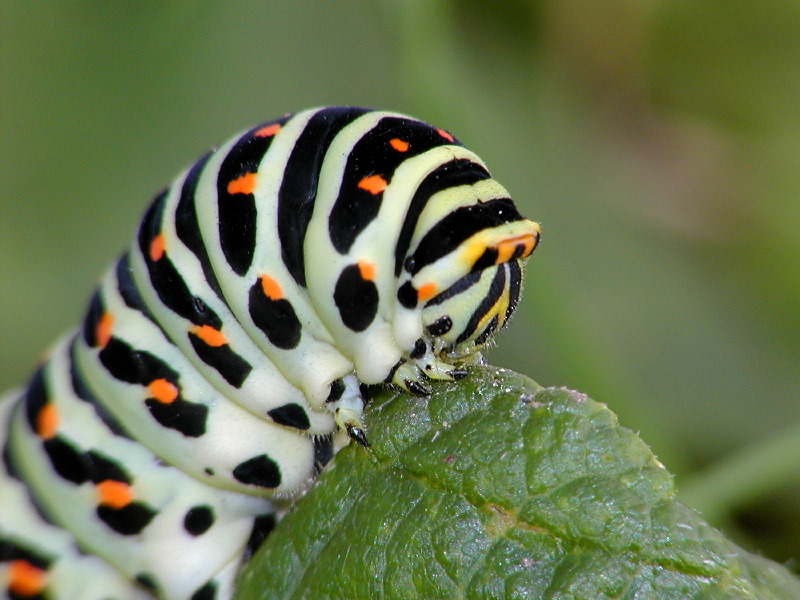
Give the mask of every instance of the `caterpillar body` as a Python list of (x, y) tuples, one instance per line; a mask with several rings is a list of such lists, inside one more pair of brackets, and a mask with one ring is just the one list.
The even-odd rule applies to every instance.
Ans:
[(332, 107), (301, 112), (253, 128), (199, 159), (155, 198), (139, 225), (132, 245), (100, 281), (81, 326), (57, 344), (23, 389), (0, 400), (0, 597), (15, 599), (101, 600), (118, 599), (222, 600), (231, 597), (235, 572), (271, 530), (280, 509), (303, 489), (349, 437), (367, 446), (362, 420), (363, 385), (389, 383), (425, 396), (431, 380), (464, 377), (460, 362), (474, 356), (508, 320), (520, 295), (523, 262), (539, 242), (539, 225), (521, 217), (504, 188), (492, 179), (482, 161), (445, 131), (402, 115), (351, 107)]

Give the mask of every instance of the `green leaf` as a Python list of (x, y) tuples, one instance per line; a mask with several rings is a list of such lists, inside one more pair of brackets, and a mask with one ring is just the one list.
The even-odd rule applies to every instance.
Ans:
[(677, 501), (671, 476), (634, 433), (620, 426), (611, 410), (579, 393), (561, 388), (543, 388), (517, 373), (489, 367), (473, 369), (469, 378), (456, 384), (436, 384), (434, 394), (425, 400), (398, 393), (373, 400), (366, 413), (372, 447), (368, 450), (351, 445), (341, 451), (316, 485), (292, 509), (241, 575), (238, 600), (273, 599), (523, 599), (800, 598), (800, 582), (781, 566), (743, 551), (702, 520), (698, 513)]

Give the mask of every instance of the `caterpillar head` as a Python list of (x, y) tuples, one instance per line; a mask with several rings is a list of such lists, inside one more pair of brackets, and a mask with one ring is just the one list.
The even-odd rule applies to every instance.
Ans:
[(460, 250), (462, 265), (473, 262), (469, 272), (429, 300), (422, 308), (422, 323), (425, 334), (430, 337), (435, 352), (448, 361), (463, 359), (479, 352), (508, 321), (516, 307), (520, 296), (522, 280), (522, 264), (537, 245), (540, 235), (538, 223), (522, 220), (493, 230), (481, 232), (477, 239), (467, 241)]
[(408, 310), (409, 319), (416, 319), (426, 346), (434, 353), (416, 362), (429, 374), (427, 367), (431, 360), (447, 364), (464, 359), (479, 352), (508, 321), (519, 300), (522, 280), (522, 264), (538, 244), (540, 233), (539, 225), (520, 216), (510, 199), (506, 197), (474, 205), (480, 217), (470, 224), (471, 229), (466, 236), (463, 230), (463, 219), (450, 231), (440, 227), (435, 238), (431, 238), (431, 229), (426, 235), (430, 243), (426, 249), (424, 237), (405, 261), (408, 278), (400, 284), (398, 291), (399, 303)]

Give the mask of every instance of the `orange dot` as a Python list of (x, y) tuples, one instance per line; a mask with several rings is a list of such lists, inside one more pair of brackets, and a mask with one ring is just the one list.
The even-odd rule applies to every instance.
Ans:
[(374, 195), (381, 193), (386, 187), (388, 185), (385, 179), (379, 175), (371, 175), (365, 177), (359, 182), (357, 187)]
[(418, 301), (425, 301), (431, 298), (435, 295), (436, 291), (436, 285), (431, 282), (422, 285), (417, 291)]
[(165, 250), (165, 242), (163, 234), (159, 234), (154, 236), (150, 243), (149, 248), (149, 255), (152, 261), (156, 262), (162, 258), (164, 254)]
[(516, 249), (517, 244), (510, 240), (506, 240), (498, 244), (496, 248), (498, 254), (494, 264), (501, 264), (509, 261), (513, 255)]
[(133, 499), (133, 494), (128, 484), (122, 482), (108, 479), (96, 484), (96, 491), (99, 504), (105, 506), (115, 509), (119, 509), (123, 508), (131, 503)]
[(537, 233), (529, 236), (529, 238), (524, 241), (524, 249), (522, 254), (519, 258), (525, 258), (529, 256), (538, 245), (540, 239), (540, 235), (537, 231)]
[(399, 152), (406, 152), (409, 147), (409, 142), (405, 141), (398, 138), (394, 138), (389, 141), (390, 146), (395, 150)]
[(111, 338), (114, 319), (112, 313), (106, 312), (102, 314), (95, 327), (95, 341), (97, 347), (104, 347), (107, 345)]
[(375, 265), (366, 261), (359, 261), (357, 265), (358, 266), (361, 278), (366, 281), (373, 281), (375, 277)]
[(217, 347), (222, 346), (228, 343), (222, 332), (208, 325), (206, 325), (193, 327), (191, 331), (208, 346)]
[(176, 386), (165, 379), (162, 378), (151, 381), (147, 388), (152, 398), (163, 404), (169, 404), (175, 401), (178, 396), (178, 390)]
[(57, 407), (52, 403), (47, 403), (39, 411), (36, 417), (36, 432), (39, 437), (45, 440), (48, 440), (54, 437), (59, 424), (59, 415)]
[(41, 593), (46, 585), (46, 571), (35, 566), (25, 560), (14, 560), (9, 563), (7, 575), (7, 590), (13, 595), (24, 597), (32, 597)]
[(254, 132), (254, 137), (271, 137), (277, 134), (281, 127), (280, 123), (275, 123), (263, 127)]
[(263, 275), (258, 279), (260, 279), (264, 295), (273, 300), (280, 300), (283, 296), (281, 287), (275, 280), (267, 275)]
[(450, 142), (454, 142), (454, 138), (452, 135), (445, 131), (441, 129), (437, 129), (437, 133), (442, 137)]
[(233, 180), (228, 183), (227, 190), (228, 194), (252, 194), (256, 184), (256, 173), (247, 173)]
[(518, 258), (525, 258), (531, 254), (535, 246), (535, 239), (533, 234), (525, 234), (501, 241), (497, 246), (498, 256), (494, 264), (501, 264), (509, 261), (520, 246), (522, 250)]

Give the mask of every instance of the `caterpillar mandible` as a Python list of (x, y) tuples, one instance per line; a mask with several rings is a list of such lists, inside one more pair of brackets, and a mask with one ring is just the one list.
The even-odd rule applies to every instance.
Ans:
[(421, 396), (429, 393), (430, 380), (465, 377), (461, 362), (474, 356), (508, 320), (521, 296), (522, 264), (539, 242), (539, 225), (523, 218), (480, 159), (445, 131), (405, 116), (349, 106), (308, 110), (254, 127), (198, 160), (155, 198), (139, 225), (132, 245), (100, 281), (80, 328), (60, 340), (23, 389), (0, 400), (0, 595), (12, 599), (122, 599), (218, 600), (230, 598), (236, 571), (273, 527), (279, 507), (301, 491), (348, 437), (365, 446), (362, 385), (392, 383)]

